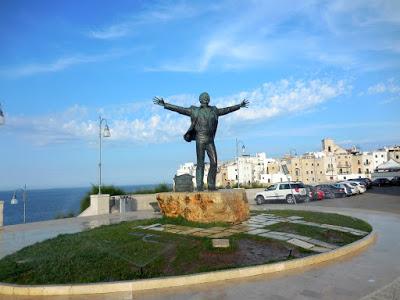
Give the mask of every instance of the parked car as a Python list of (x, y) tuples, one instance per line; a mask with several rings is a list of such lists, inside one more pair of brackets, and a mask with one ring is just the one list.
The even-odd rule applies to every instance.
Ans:
[(352, 186), (348, 184), (343, 182), (340, 182), (332, 185), (336, 186), (335, 187), (344, 189), (346, 196), (350, 196), (357, 193), (356, 189)]
[(262, 192), (256, 194), (255, 201), (258, 206), (263, 203), (272, 201), (283, 200), (290, 204), (294, 203), (296, 199), (296, 201), (309, 201), (309, 196), (303, 183), (299, 182), (283, 182), (275, 184), (270, 186)]
[(386, 186), (390, 186), (391, 184), (391, 182), (386, 178), (378, 178), (376, 179), (372, 182), (373, 187), (374, 186), (378, 186), (379, 187)]
[(356, 188), (358, 192), (358, 194), (364, 193), (366, 191), (366, 187), (364, 185), (357, 181), (348, 181), (344, 182)]
[(322, 200), (324, 199), (324, 192), (320, 190), (318, 190), (313, 186), (309, 185), (305, 185), (305, 187), (308, 193), (309, 197), (311, 201)]
[(343, 183), (346, 187), (350, 189), (351, 195), (355, 195), (359, 193), (358, 188), (354, 186), (347, 183)]
[(392, 185), (400, 185), (400, 176), (397, 176), (393, 177), (390, 181)]
[(323, 184), (315, 186), (317, 189), (323, 191), (325, 194), (325, 198), (331, 199), (335, 198), (339, 198), (347, 196), (346, 195), (346, 193), (343, 188), (338, 188), (331, 184)]
[(370, 189), (372, 186), (372, 181), (368, 178), (360, 178), (356, 179), (350, 179), (347, 181), (354, 181), (359, 182), (365, 186), (367, 188), (365, 189)]

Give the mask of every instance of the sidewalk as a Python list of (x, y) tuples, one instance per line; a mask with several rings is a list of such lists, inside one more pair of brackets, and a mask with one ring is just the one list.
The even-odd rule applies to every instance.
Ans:
[(12, 253), (29, 245), (63, 234), (78, 232), (103, 225), (115, 224), (124, 221), (161, 217), (152, 211), (134, 211), (122, 215), (118, 214), (83, 217), (68, 218), (39, 222), (6, 226), (0, 229), (0, 258)]

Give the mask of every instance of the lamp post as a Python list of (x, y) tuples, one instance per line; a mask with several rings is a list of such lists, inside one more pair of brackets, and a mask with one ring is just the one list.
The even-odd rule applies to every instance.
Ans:
[(5, 117), (1, 106), (1, 102), (0, 105), (0, 125), (4, 125), (5, 123)]
[(242, 152), (243, 154), (245, 150), (245, 146), (243, 142), (237, 139), (236, 140), (236, 149), (237, 165), (237, 181), (238, 189), (240, 185), (239, 176), (239, 146), (242, 145)]
[[(109, 137), (111, 136), (109, 128), (107, 122), (108, 121), (100, 116), (99, 117), (99, 165), (98, 163), (99, 169), (99, 183), (98, 192), (99, 196), (101, 194), (102, 176), (102, 137)], [(102, 124), (105, 123), (104, 129), (102, 133)]]
[(13, 196), (11, 200), (11, 204), (14, 205), (18, 204), (18, 201), (16, 195), (18, 191), (22, 191), (22, 198), (24, 206), (23, 217), (23, 222), (26, 223), (26, 202), (27, 198), (26, 193), (26, 185), (25, 183), (23, 190), (22, 188), (15, 190)]

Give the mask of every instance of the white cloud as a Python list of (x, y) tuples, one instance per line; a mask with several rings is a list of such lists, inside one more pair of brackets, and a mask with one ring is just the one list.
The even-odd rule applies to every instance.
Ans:
[(23, 65), (18, 67), (14, 67), (6, 69), (0, 69), (0, 76), (7, 77), (21, 77), (33, 75), (43, 73), (49, 73), (61, 71), (65, 69), (69, 68), (75, 65), (83, 64), (92, 63), (109, 60), (113, 58), (118, 57), (124, 54), (123, 52), (114, 51), (109, 53), (92, 55), (77, 55), (56, 59), (55, 61), (47, 63), (36, 63)]
[(106, 40), (111, 40), (120, 38), (144, 31), (142, 27), (157, 23), (158, 26), (163, 23), (175, 20), (195, 17), (208, 11), (218, 9), (218, 5), (213, 4), (208, 6), (203, 4), (199, 5), (190, 4), (182, 1), (180, 2), (173, 2), (172, 4), (160, 3), (152, 4), (152, 6), (146, 8), (141, 12), (129, 17), (125, 17), (125, 20), (114, 23), (101, 29), (90, 30), (88, 34), (91, 38)]
[(400, 95), (400, 85), (396, 84), (394, 80), (392, 79), (391, 79), (384, 82), (380, 82), (376, 84), (369, 87), (368, 90), (368, 94), (385, 94), (383, 93), (391, 94), (395, 94)]
[[(351, 89), (350, 85), (341, 80), (336, 81), (319, 79), (311, 80), (301, 80), (285, 79), (277, 82), (268, 82), (257, 88), (249, 91), (243, 91), (231, 96), (211, 98), (212, 104), (218, 107), (224, 107), (239, 103), (245, 98), (250, 101), (250, 106), (224, 118), (222, 129), (226, 135), (231, 129), (237, 128), (249, 121), (256, 122), (261, 122), (277, 116), (288, 116), (292, 114), (300, 114), (317, 107), (321, 104), (343, 95)], [(161, 107), (155, 105), (149, 101), (97, 109), (97, 112), (103, 111), (108, 113), (102, 114), (107, 118), (111, 133), (110, 141), (147, 144), (162, 143), (181, 138), (183, 134), (190, 125), (190, 118), (182, 116), (166, 110), (160, 111)], [(27, 138), (40, 145), (78, 141), (96, 142), (98, 134), (98, 122), (97, 117), (88, 113), (96, 110), (76, 105), (61, 113), (49, 116), (29, 117), (8, 116), (8, 126), (3, 128), (16, 135)], [(198, 95), (173, 95), (164, 99), (168, 102), (187, 107), (198, 104)]]

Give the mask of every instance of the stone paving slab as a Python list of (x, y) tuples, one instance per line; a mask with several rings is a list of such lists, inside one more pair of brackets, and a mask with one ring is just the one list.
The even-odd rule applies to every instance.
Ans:
[(199, 232), (204, 230), (201, 228), (191, 228), (193, 229), (189, 229), (181, 232), (179, 233), (185, 235), (190, 235), (195, 232)]
[(285, 241), (289, 240), (291, 238), (281, 235), (272, 234), (269, 232), (265, 232), (267, 233), (262, 233), (258, 235), (264, 237), (278, 240)]
[(331, 249), (322, 247), (316, 246), (313, 247), (308, 250), (311, 250), (315, 252), (322, 253), (327, 252), (333, 250)]
[(314, 239), (310, 239), (309, 241), (308, 239), (308, 242), (313, 244), (317, 246), (324, 247), (324, 248), (335, 249), (339, 247), (337, 246), (332, 244), (326, 243), (326, 242)]
[(211, 234), (203, 231), (198, 231), (196, 232), (195, 232), (191, 234), (192, 236), (201, 237), (205, 237), (210, 235)]
[(234, 235), (235, 233), (224, 231), (219, 233), (218, 233), (208, 236), (211, 238), (217, 238), (228, 237)]
[(263, 226), (268, 226), (280, 223), (281, 222), (277, 221), (273, 220), (274, 221), (268, 221), (263, 224)]
[(303, 219), (303, 217), (297, 216), (289, 216), (291, 217), (287, 217), (286, 219), (291, 220), (299, 220)]
[(311, 237), (304, 236), (296, 234), (288, 233), (286, 233), (286, 236), (293, 238), (299, 239), (305, 241), (311, 240)]
[(265, 229), (256, 229), (254, 230), (253, 230), (246, 232), (247, 234), (258, 235), (262, 233), (269, 232), (269, 230)]
[(298, 239), (291, 239), (287, 241), (289, 243), (294, 245), (305, 249), (309, 249), (313, 247), (314, 247), (314, 245), (310, 243), (303, 241), (302, 241)]

